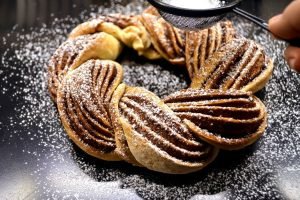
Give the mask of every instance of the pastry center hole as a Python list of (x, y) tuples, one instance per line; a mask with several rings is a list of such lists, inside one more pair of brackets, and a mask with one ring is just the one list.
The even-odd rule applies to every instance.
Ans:
[(135, 52), (129, 50), (125, 50), (126, 53), (121, 55), (117, 62), (119, 62), (123, 67), (124, 73), (124, 77), (123, 81), (128, 85), (138, 87), (143, 87), (154, 93), (162, 98), (172, 93), (188, 87), (190, 83), (188, 75), (185, 67), (173, 65), (164, 60), (148, 61), (146, 58), (138, 56)]

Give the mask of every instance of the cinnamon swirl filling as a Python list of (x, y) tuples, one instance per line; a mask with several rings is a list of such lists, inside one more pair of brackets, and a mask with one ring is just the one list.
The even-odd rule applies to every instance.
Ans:
[(219, 90), (203, 90), (187, 89), (170, 95), (163, 100), (176, 114), (180, 118), (185, 122), (191, 131), (195, 133), (195, 136), (213, 145), (223, 149), (231, 150), (240, 149), (253, 143), (262, 135), (266, 126), (267, 116), (265, 107), (261, 101), (250, 93), (232, 90), (225, 91)]
[(141, 17), (142, 22), (148, 32), (150, 36), (151, 41), (154, 47), (162, 56), (164, 58), (173, 64), (180, 65), (184, 65), (185, 63), (184, 48), (185, 50), (185, 31), (176, 28), (171, 25), (159, 16), (154, 15), (146, 13), (143, 13)]
[(121, 52), (122, 47), (120, 42), (113, 37), (105, 33), (99, 33), (97, 34), (80, 36), (73, 39), (69, 39), (60, 46), (55, 52), (51, 58), (48, 64), (49, 77), (48, 80), (48, 86), (52, 99), (56, 102), (57, 89), (63, 79), (68, 72), (75, 69), (87, 60), (95, 58), (115, 60)]
[(224, 45), (207, 59), (194, 78), (192, 79), (191, 88), (218, 89), (227, 90), (232, 89), (255, 92), (261, 89), (269, 79), (273, 69), (273, 65), (271, 60), (265, 56), (265, 52), (258, 44), (251, 40), (240, 38), (231, 41)]
[(89, 60), (73, 71), (69, 72), (59, 87), (57, 100), (58, 108), (62, 122), (70, 138), (84, 150), (96, 157), (106, 160), (120, 160), (114, 151), (116, 147), (115, 143), (114, 134), (108, 112), (108, 108), (113, 92), (122, 80), (123, 71), (121, 66), (113, 61), (95, 60)]
[(201, 169), (213, 160), (217, 154), (217, 150), (211, 146), (203, 142), (198, 141), (177, 116), (154, 94), (144, 89), (125, 86), (120, 85), (123, 95), (114, 98), (118, 98), (118, 100), (113, 103), (118, 103), (117, 110), (120, 114), (119, 120), (122, 127), (130, 150), (135, 159), (142, 165), (150, 169), (167, 173), (186, 173)]
[(218, 23), (210, 28), (199, 31), (187, 31), (186, 36), (186, 47), (185, 49), (186, 65), (189, 75), (191, 79), (197, 74), (204, 65), (207, 58), (211, 55), (224, 44), (236, 37), (235, 29), (233, 27), (232, 22), (228, 21), (224, 21)]

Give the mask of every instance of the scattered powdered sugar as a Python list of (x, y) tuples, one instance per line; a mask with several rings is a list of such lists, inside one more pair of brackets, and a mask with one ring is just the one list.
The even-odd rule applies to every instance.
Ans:
[[(221, 152), (216, 161), (204, 170), (193, 174), (180, 176), (166, 175), (132, 166), (124, 162), (107, 162), (98, 160), (87, 155), (70, 142), (61, 124), (54, 104), (50, 99), (47, 88), (47, 63), (54, 51), (65, 39), (70, 30), (80, 22), (94, 16), (99, 13), (123, 12), (121, 13), (141, 12), (143, 1), (137, 0), (128, 3), (124, 0), (107, 3), (106, 8), (91, 6), (92, 14), (87, 11), (80, 13), (77, 18), (67, 17), (63, 19), (55, 19), (50, 27), (45, 25), (39, 28), (31, 28), (28, 32), (17, 27), (1, 40), (6, 49), (2, 52), (0, 74), (0, 96), (1, 100), (0, 109), (0, 124), (1, 164), (0, 180), (5, 180), (6, 185), (15, 185), (14, 192), (21, 191), (26, 192), (26, 197), (30, 199), (97, 199), (101, 198), (126, 199), (189, 199), (243, 199), (247, 198), (256, 199), (299, 199), (300, 184), (299, 180), (300, 168), (300, 76), (289, 69), (283, 59), (282, 54), (285, 44), (281, 42), (274, 42), (269, 34), (239, 18), (232, 18), (240, 32), (245, 36), (256, 40), (264, 47), (268, 55), (274, 60), (275, 70), (272, 78), (267, 87), (257, 94), (267, 106), (269, 117), (268, 127), (265, 134), (257, 143), (241, 151), (227, 152)], [(164, 62), (149, 62), (130, 51), (119, 58), (119, 62), (124, 66), (125, 73), (124, 78), (125, 83), (136, 86), (143, 86), (162, 97), (180, 89), (188, 86), (185, 70)], [(1, 196), (9, 195), (10, 190), (0, 189)]]
[(177, 66), (173, 66), (170, 64), (163, 61), (157, 62), (153, 62), (151, 63), (136, 57), (132, 57), (125, 56), (125, 60), (122, 64), (124, 71), (124, 82), (131, 86), (142, 86), (161, 97), (163, 97), (181, 89), (188, 87), (187, 78), (185, 69)]

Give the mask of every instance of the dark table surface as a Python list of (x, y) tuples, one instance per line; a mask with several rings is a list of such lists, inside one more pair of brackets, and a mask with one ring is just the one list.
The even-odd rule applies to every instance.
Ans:
[[(263, 138), (253, 145), (243, 150), (234, 152), (222, 152), (214, 163), (204, 171), (182, 176), (165, 175), (134, 167), (122, 162), (113, 163), (100, 161), (87, 155), (72, 144), (68, 139), (59, 121), (56, 109), (47, 92), (46, 79), (46, 63), (59, 44), (65, 40), (69, 31), (77, 24), (91, 17), (96, 13), (125, 12), (138, 12), (142, 10), (143, 0), (121, 0), (114, 3), (102, 0), (0, 0), (0, 51), (1, 55), (0, 70), (0, 199), (170, 199), (300, 199), (300, 76), (289, 69), (282, 58), (282, 54), (285, 44), (281, 42), (273, 41), (269, 35), (252, 24), (233, 17), (238, 28), (244, 35), (261, 43), (275, 63), (274, 75), (266, 88), (257, 94), (266, 104), (269, 114), (269, 125)], [(161, 96), (188, 86), (185, 73), (174, 69), (164, 62), (148, 62), (129, 50), (118, 59), (125, 67), (125, 82), (134, 85), (144, 86)], [(245, 0), (240, 7), (267, 20), (272, 16), (280, 12), (291, 1), (285, 0), (276, 1), (270, 0)]]

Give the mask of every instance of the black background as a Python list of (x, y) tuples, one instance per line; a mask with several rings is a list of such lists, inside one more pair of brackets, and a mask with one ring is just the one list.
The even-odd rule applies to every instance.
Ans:
[[(229, 183), (207, 190), (189, 189), (189, 187), (200, 180), (191, 175), (177, 178), (150, 172), (146, 170), (134, 168), (124, 163), (120, 164), (102, 162), (87, 156), (75, 147), (64, 137), (60, 145), (71, 146), (75, 150), (70, 154), (77, 159), (60, 163), (55, 169), (61, 170), (65, 173), (84, 173), (77, 179), (81, 179), (86, 175), (95, 181), (95, 185), (85, 187), (86, 193), (82, 194), (82, 187), (76, 191), (76, 183), (69, 183), (75, 190), (59, 190), (53, 189), (60, 180), (48, 180), (49, 176), (45, 176), (39, 170), (48, 170), (41, 167), (45, 163), (57, 165), (53, 160), (47, 158), (47, 148), (39, 147), (35, 140), (31, 141), (30, 136), (24, 134), (24, 138), (20, 137), (24, 129), (22, 122), (17, 120), (23, 118), (15, 115), (14, 106), (21, 103), (9, 96), (15, 93), (13, 87), (4, 94), (0, 93), (0, 193), (0, 199), (13, 199), (17, 198), (26, 199), (75, 199), (78, 191), (79, 198), (99, 198), (99, 193), (103, 193), (103, 199), (119, 199), (138, 198), (130, 193), (113, 189), (120, 187), (116, 185), (106, 185), (93, 188), (99, 182), (123, 180), (121, 188), (134, 188), (133, 193), (143, 198), (161, 198), (160, 193), (167, 195), (172, 199), (190, 197), (193, 192), (211, 195), (219, 192), (220, 196), (209, 196), (201, 197), (197, 199), (223, 199), (223, 192), (229, 188), (231, 192), (230, 200), (239, 197), (243, 199), (278, 199), (287, 197), (276, 189), (264, 193), (244, 191), (245, 195), (239, 193), (240, 188), (231, 188)], [(75, 17), (84, 10), (89, 10), (91, 5), (109, 5), (109, 2), (100, 0), (0, 0), (0, 38), (6, 37), (5, 43), (0, 45), (1, 56), (9, 44), (16, 41), (16, 34), (8, 36), (17, 23), (18, 25), (14, 33), (22, 30), (22, 34), (30, 33), (32, 27), (39, 28), (44, 23), (50, 26), (55, 18), (63, 18), (67, 16)], [(286, 0), (244, 0), (241, 7), (250, 12), (267, 20), (272, 16), (281, 12), (290, 1)], [(262, 175), (255, 187), (268, 187), (269, 182), (272, 182), (272, 178), (267, 171), (262, 172), (258, 169), (256, 176)], [(282, 176), (288, 176), (289, 182), (285, 182), (287, 187), (296, 188), (300, 186), (299, 181), (293, 182), (293, 177), (299, 180), (299, 171), (293, 174), (289, 171)], [(230, 158), (238, 162), (246, 155), (251, 156), (256, 145), (247, 149), (233, 154)], [(283, 127), (275, 121), (272, 131), (289, 130), (291, 134), (299, 132), (300, 128), (297, 121), (293, 130), (288, 127)], [(220, 166), (225, 169), (235, 168), (235, 163), (223, 166), (226, 156), (224, 152), (224, 159), (220, 159), (214, 164), (214, 168)], [(297, 155), (288, 162), (299, 162), (299, 140), (293, 144)], [(299, 84), (299, 79), (295, 80), (296, 75), (285, 67), (286, 76)], [(299, 89), (295, 93), (288, 93), (282, 100), (297, 98), (300, 94)], [(191, 194), (181, 196), (176, 193), (181, 187), (183, 191), (191, 191)], [(299, 103), (294, 99), (290, 109), (299, 108)], [(39, 129), (36, 123), (27, 128), (33, 132)], [(206, 171), (195, 175), (205, 177)], [(167, 192), (162, 192), (160, 188), (168, 188)], [(265, 94), (261, 91), (258, 95), (263, 98)], [(0, 79), (0, 91), (4, 84)], [(282, 78), (277, 73), (275, 80)], [(292, 117), (290, 119), (298, 119), (300, 115)], [(16, 87), (25, 87), (21, 84), (16, 84)], [(137, 184), (134, 176), (139, 176)], [(32, 151), (26, 154), (21, 150)], [(280, 142), (284, 143), (285, 138), (281, 138)], [(279, 81), (279, 87), (285, 87)], [(124, 4), (131, 1), (122, 0)], [(53, 121), (59, 120), (55, 115)], [(13, 115), (13, 120), (7, 118)], [(39, 177), (32, 180), (32, 176)], [(104, 188), (97, 192), (97, 188)], [(1, 64), (0, 69), (5, 65)], [(13, 77), (10, 81), (15, 81)], [(11, 121), (16, 122), (11, 125)], [(86, 185), (83, 180), (82, 185)], [(41, 117), (40, 121), (45, 119)], [(13, 128), (4, 128), (13, 126)], [(55, 182), (49, 185), (51, 181)]]

